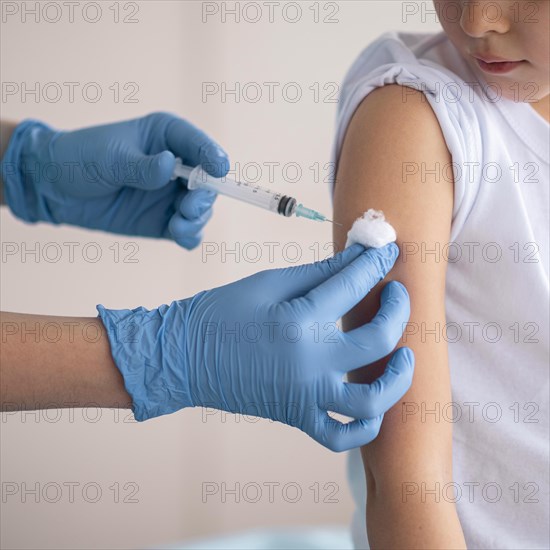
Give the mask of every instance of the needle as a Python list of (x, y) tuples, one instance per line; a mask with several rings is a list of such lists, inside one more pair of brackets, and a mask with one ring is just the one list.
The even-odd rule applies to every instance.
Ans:
[(343, 225), (339, 223), (334, 221), (327, 218), (325, 218), (325, 221), (327, 221), (333, 224), (341, 226)]

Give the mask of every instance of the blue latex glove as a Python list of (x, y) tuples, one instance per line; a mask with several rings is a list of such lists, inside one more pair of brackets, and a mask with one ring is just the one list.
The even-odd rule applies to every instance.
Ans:
[(230, 167), (227, 155), (209, 137), (186, 121), (166, 113), (156, 113), (138, 119), (66, 132), (53, 130), (41, 122), (28, 120), (18, 124), (2, 162), (2, 172), (7, 202), (15, 215), (28, 222), (44, 221), (56, 224), (63, 223), (128, 235), (173, 239), (183, 247), (192, 249), (200, 243), (202, 229), (212, 215), (212, 204), (217, 194), (204, 190), (187, 190), (180, 180), (171, 181), (176, 156), (181, 157), (184, 163), (193, 166), (200, 164), (213, 176), (223, 177)]
[[(339, 451), (367, 444), (378, 434), (383, 414), (401, 398), (411, 384), (414, 360), (411, 349), (401, 348), (394, 353), (381, 377), (369, 385), (342, 382), (345, 373), (383, 358), (393, 350), (402, 334), (410, 312), (409, 297), (403, 285), (392, 281), (383, 289), (380, 310), (372, 322), (346, 333), (339, 331), (334, 323), (362, 299), (390, 271), (399, 253), (394, 243), (380, 249), (365, 249), (357, 243), (330, 259), (312, 264), (262, 272), (225, 286), (200, 292), (193, 297), (154, 309), (108, 310), (100, 305), (98, 311), (108, 333), (112, 354), (132, 398), (135, 418), (141, 420), (173, 412), (185, 407), (200, 406), (267, 418), (297, 427), (328, 448)], [(347, 425), (328, 417), (327, 411), (333, 411), (357, 419)]]

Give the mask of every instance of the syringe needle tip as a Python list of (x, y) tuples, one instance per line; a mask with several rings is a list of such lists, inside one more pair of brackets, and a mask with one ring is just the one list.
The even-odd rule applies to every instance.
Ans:
[(339, 223), (334, 221), (327, 218), (325, 218), (325, 221), (327, 221), (333, 224), (341, 226), (343, 225)]

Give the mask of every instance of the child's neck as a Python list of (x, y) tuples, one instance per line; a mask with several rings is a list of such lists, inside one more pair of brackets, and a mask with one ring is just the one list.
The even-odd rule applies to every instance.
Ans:
[(547, 96), (536, 102), (531, 103), (532, 108), (540, 114), (546, 121), (550, 122), (550, 95)]

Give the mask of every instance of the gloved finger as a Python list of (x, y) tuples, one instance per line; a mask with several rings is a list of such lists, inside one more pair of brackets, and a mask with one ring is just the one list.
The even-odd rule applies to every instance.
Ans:
[(313, 433), (309, 435), (318, 442), (330, 450), (337, 452), (345, 451), (365, 445), (375, 439), (379, 432), (383, 417), (382, 415), (372, 419), (358, 419), (346, 424), (340, 422), (332, 418), (325, 412), (321, 412), (319, 420)]
[(174, 116), (167, 128), (166, 138), (169, 149), (173, 152), (175, 156), (181, 158), (184, 164), (192, 166), (202, 165), (205, 170), (211, 175), (215, 177), (222, 177), (226, 175), (229, 169), (229, 163), (228, 156), (222, 148), (202, 131), (187, 121)]
[(176, 244), (188, 250), (193, 250), (198, 247), (201, 243), (203, 235), (201, 231), (199, 233), (191, 237), (186, 237), (175, 240)]
[(341, 360), (338, 366), (345, 371), (351, 370), (374, 362), (388, 355), (396, 346), (402, 335), (410, 316), (410, 302), (408, 293), (404, 285), (396, 281), (391, 281), (383, 289), (381, 295), (381, 307), (371, 322), (346, 333), (342, 333), (341, 345), (346, 349), (341, 352)]
[(193, 220), (202, 216), (207, 210), (211, 209), (218, 195), (215, 193), (205, 189), (188, 190), (183, 196), (181, 200), (178, 208), (181, 215), (189, 220)]
[(175, 166), (175, 157), (170, 151), (166, 151), (153, 155), (146, 155), (136, 150), (128, 155), (124, 164), (118, 167), (120, 171), (115, 181), (121, 185), (144, 190), (155, 190), (160, 188), (167, 184), (170, 180)]
[(317, 262), (295, 266), (290, 268), (277, 270), (282, 277), (281, 284), (277, 285), (276, 292), (276, 296), (272, 296), (273, 299), (279, 301), (287, 301), (303, 296), (313, 288), (317, 286), (343, 269), (363, 253), (366, 249), (361, 245), (356, 243), (331, 257)]
[(414, 354), (409, 348), (401, 347), (393, 354), (382, 375), (370, 384), (344, 383), (338, 388), (337, 393), (331, 403), (330, 410), (357, 419), (369, 419), (382, 415), (398, 402), (411, 386), (414, 369)]
[(269, 272), (271, 280), (276, 281), (276, 284), (270, 283), (270, 297), (273, 302), (289, 302), (295, 299), (303, 298), (309, 291), (337, 273), (356, 259), (365, 251), (365, 247), (356, 243), (331, 257), (317, 262), (285, 268), (279, 268), (257, 273), (256, 277), (264, 276)]
[(182, 246), (185, 246), (194, 242), (196, 247), (196, 240), (200, 235), (203, 228), (212, 216), (214, 210), (210, 209), (203, 213), (200, 217), (190, 220), (183, 218), (177, 211), (172, 217), (168, 225), (168, 229), (173, 239)]
[(320, 319), (333, 320), (338, 319), (363, 299), (378, 282), (383, 279), (393, 266), (399, 254), (399, 249), (395, 243), (391, 243), (381, 248), (369, 248), (343, 269), (308, 292), (302, 299), (310, 304), (314, 314)]

